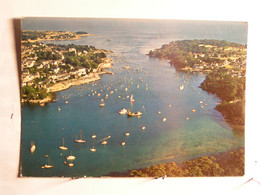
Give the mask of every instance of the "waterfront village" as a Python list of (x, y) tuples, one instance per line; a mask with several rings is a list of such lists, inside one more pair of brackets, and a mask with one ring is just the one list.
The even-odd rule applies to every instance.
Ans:
[(22, 102), (39, 103), (43, 105), (47, 102), (52, 101), (53, 97), (50, 96), (50, 92), (54, 92), (63, 90), (73, 86), (87, 83), (98, 80), (100, 79), (99, 74), (114, 74), (110, 71), (104, 70), (107, 68), (111, 68), (113, 61), (109, 58), (106, 57), (106, 53), (110, 53), (110, 51), (94, 48), (96, 47), (85, 45), (74, 45), (72, 44), (66, 45), (46, 44), (39, 41), (50, 40), (78, 39), (82, 36), (87, 36), (87, 32), (79, 32), (75, 33), (58, 31), (24, 31), (22, 35), (21, 58)]
[(197, 71), (198, 72), (205, 72), (205, 73), (220, 69), (226, 69), (228, 74), (234, 77), (245, 77), (246, 67), (247, 49), (246, 45), (243, 45), (226, 41), (210, 40), (204, 39), (206, 40), (187, 40), (171, 42), (171, 43), (163, 45), (160, 49), (151, 50), (148, 55), (151, 57), (157, 57), (162, 59), (166, 59), (170, 60), (170, 63), (174, 65), (176, 69), (191, 72)]

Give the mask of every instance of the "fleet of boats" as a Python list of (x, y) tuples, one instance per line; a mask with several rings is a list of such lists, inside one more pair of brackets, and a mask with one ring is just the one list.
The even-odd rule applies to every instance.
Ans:
[[(103, 97), (100, 101), (99, 106), (104, 108), (105, 104), (104, 99), (108, 99), (110, 95), (111, 96), (118, 91), (117, 87), (112, 90), (113, 85), (111, 84), (110, 86), (106, 86), (107, 88), (108, 89), (102, 88), (101, 90), (97, 91), (91, 90), (91, 93), (87, 95), (89, 98), (92, 94), (92, 96)], [(106, 145), (108, 144), (108, 140), (112, 136), (108, 136), (102, 139), (97, 140), (97, 135), (94, 133), (91, 137), (93, 141), (93, 146), (88, 150), (95, 153), (97, 150), (95, 147), (94, 142), (102, 145)], [(127, 117), (140, 117), (144, 114), (140, 111), (135, 112), (131, 112), (130, 108), (127, 110), (126, 108), (122, 108), (122, 109), (118, 111), (118, 114), (123, 115), (127, 115)], [(133, 108), (133, 104), (135, 101), (133, 92), (132, 94), (124, 95), (121, 90), (122, 93), (119, 93), (117, 97), (122, 100), (129, 99), (131, 104), (132, 110)], [(64, 158), (68, 161), (64, 161), (64, 163), (68, 166), (73, 168), (74, 164), (75, 163), (71, 162), (76, 160), (76, 156), (72, 155), (72, 153)], [(86, 140), (82, 138), (82, 131), (80, 128), (80, 134), (78, 139), (78, 135), (76, 135), (76, 139), (74, 141), (77, 143), (86, 143)], [(132, 86), (135, 82), (131, 81), (129, 86), (127, 86), (123, 84), (120, 86), (123, 91), (128, 92), (131, 84)], [(50, 159), (48, 156), (48, 164), (43, 165), (41, 168), (45, 169), (49, 169), (54, 167), (54, 166), (50, 164)], [(67, 151), (68, 149), (69, 148), (65, 146), (64, 141), (64, 137), (62, 140), (62, 145), (58, 148), (63, 151)], [(36, 147), (33, 141), (31, 142), (30, 151), (31, 153), (35, 153)], [(139, 84), (133, 85), (137, 87), (136, 88), (140, 89), (140, 86), (142, 82), (143, 84), (143, 79), (139, 78), (140, 82), (141, 82), (139, 86)], [(202, 108), (207, 105), (206, 102), (203, 106), (204, 101), (205, 100), (201, 101), (200, 102), (200, 107)], [(126, 141), (121, 141), (123, 142), (119, 142), (121, 146), (125, 146), (126, 145)], [(130, 137), (130, 132), (128, 131), (124, 133), (126, 137)], [(180, 85), (178, 90), (182, 90), (184, 89), (184, 85)], [(145, 84), (145, 90), (149, 90), (148, 85), (149, 84)], [(145, 125), (141, 126), (142, 131), (143, 130), (147, 129)], [(162, 114), (162, 111), (159, 110), (158, 113), (163, 115), (168, 116), (166, 114)], [(167, 119), (165, 116), (161, 121), (165, 122)], [(196, 112), (196, 110), (192, 108), (191, 112)], [(58, 107), (58, 111), (60, 112), (62, 108)], [(191, 118), (187, 116), (185, 119), (188, 120)], [(169, 108), (173, 105), (169, 104), (168, 106)], [(68, 104), (68, 101), (65, 101), (66, 104)], [(117, 84), (121, 83), (120, 82), (119, 80)], [(103, 93), (107, 90), (106, 94)], [(145, 113), (144, 105), (143, 109)], [(125, 77), (125, 81), (126, 83), (126, 79)], [(124, 139), (128, 139), (130, 138), (126, 138)]]

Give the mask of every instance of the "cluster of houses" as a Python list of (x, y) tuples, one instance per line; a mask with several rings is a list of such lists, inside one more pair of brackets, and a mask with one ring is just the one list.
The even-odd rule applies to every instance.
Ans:
[[(52, 46), (48, 46), (41, 43), (39, 45), (33, 44), (29, 46), (22, 45), (22, 60), (21, 67), (22, 77), (21, 75), (22, 81), (22, 87), (28, 85), (34, 85), (35, 87), (46, 88), (48, 91), (48, 86), (49, 86), (55, 83), (73, 78), (77, 78), (85, 76), (91, 71), (93, 72), (97, 72), (97, 69), (85, 68), (76, 68), (63, 62), (64, 57), (63, 52), (65, 51), (55, 51), (61, 58), (57, 60), (38, 60), (37, 62), (38, 57), (37, 56), (38, 48), (41, 47), (41, 51), (52, 51)], [(69, 48), (68, 52), (74, 52), (78, 55), (83, 55), (87, 53), (87, 51), (79, 52), (74, 48)], [(67, 69), (63, 68), (67, 65)]]
[[(199, 64), (195, 64), (191, 67), (186, 67), (183, 69), (191, 72), (194, 71), (202, 71), (206, 72), (220, 68), (225, 68), (229, 71), (226, 72), (231, 75), (233, 77), (243, 77), (245, 76), (246, 64), (246, 49), (242, 49), (244, 50), (242, 52), (238, 52), (228, 57), (224, 56), (227, 49), (225, 50), (224, 50), (222, 54), (218, 54), (210, 53), (206, 55), (207, 54), (199, 53), (190, 53), (194, 58), (199, 59), (200, 63)], [(203, 59), (207, 57), (214, 57), (220, 59), (222, 59), (222, 62), (214, 62), (208, 63), (203, 60)], [(228, 48), (228, 50), (232, 50), (232, 48)]]

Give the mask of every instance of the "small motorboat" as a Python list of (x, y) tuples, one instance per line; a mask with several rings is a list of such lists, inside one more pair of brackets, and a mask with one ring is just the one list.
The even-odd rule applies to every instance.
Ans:
[(124, 108), (119, 111), (118, 112), (119, 114), (124, 115), (127, 113), (127, 109)]
[(75, 160), (77, 158), (75, 157), (76, 156), (70, 155), (65, 158), (68, 160)]
[(105, 145), (108, 143), (105, 139), (103, 142), (102, 140), (102, 143), (100, 144)]
[(31, 145), (30, 150), (31, 154), (32, 152), (33, 154), (36, 149), (36, 145), (35, 147), (34, 141), (31, 141)]

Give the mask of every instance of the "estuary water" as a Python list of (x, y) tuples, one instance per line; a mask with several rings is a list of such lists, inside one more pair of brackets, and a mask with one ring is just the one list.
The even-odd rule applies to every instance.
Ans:
[[(37, 176), (94, 177), (104, 176), (114, 172), (125, 172), (131, 169), (137, 169), (155, 164), (174, 161), (180, 164), (185, 160), (204, 155), (215, 154), (244, 146), (244, 137), (235, 134), (219, 112), (213, 109), (220, 100), (215, 96), (208, 93), (199, 88), (201, 82), (205, 79), (205, 75), (199, 73), (189, 74), (177, 71), (165, 60), (149, 58), (146, 54), (150, 51), (174, 40), (191, 39), (215, 39), (231, 41), (245, 44), (247, 40), (247, 24), (238, 22), (179, 21), (169, 20), (95, 19), (50, 18), (24, 18), (22, 22), (22, 30), (40, 30), (85, 31), (94, 35), (75, 40), (51, 41), (47, 43), (66, 44), (93, 45), (97, 48), (108, 49), (114, 52), (108, 56), (115, 61), (111, 69), (115, 75), (102, 75), (100, 81), (75, 87), (57, 93), (56, 101), (43, 107), (26, 105), (22, 106), (21, 172), (23, 176)], [(129, 109), (133, 112), (140, 111), (144, 114), (139, 118), (135, 117), (129, 118), (125, 115), (121, 115), (116, 112), (123, 108)], [(77, 157), (73, 167), (64, 166), (65, 157), (71, 154)], [(80, 129), (87, 143), (81, 144), (75, 143), (75, 137), (80, 135)], [(49, 159), (54, 168), (50, 169), (40, 169)], [(32, 155), (29, 149), (32, 139), (36, 146), (36, 150)], [(62, 138), (69, 149), (62, 152), (58, 147), (62, 145)], [(102, 97), (106, 103), (105, 107), (99, 107)], [(135, 103), (130, 103), (129, 97), (133, 94)], [(108, 143), (104, 145), (100, 144), (105, 138)], [(89, 151), (94, 145), (96, 152)], [(94, 139), (90, 138), (93, 134), (98, 136)], [(181, 85), (185, 86), (183, 90), (178, 89)], [(123, 69), (128, 65), (133, 69)], [(127, 131), (130, 135), (126, 136)], [(126, 143), (123, 147), (122, 142)]]

